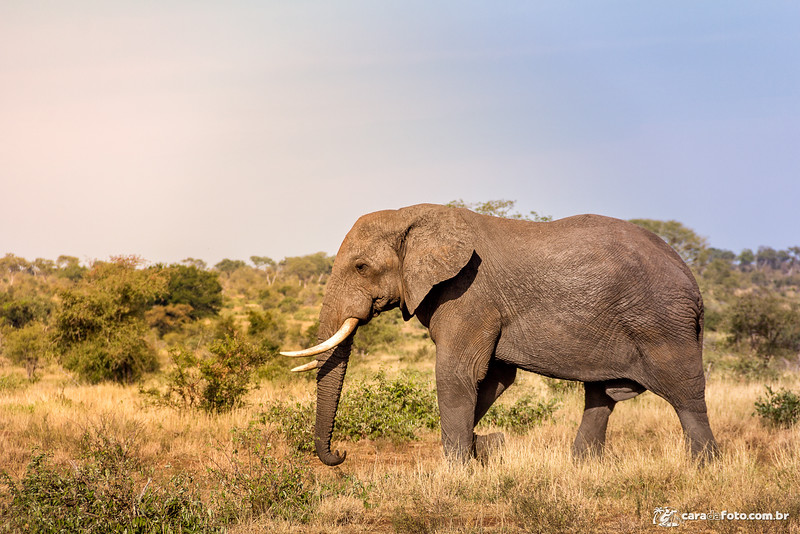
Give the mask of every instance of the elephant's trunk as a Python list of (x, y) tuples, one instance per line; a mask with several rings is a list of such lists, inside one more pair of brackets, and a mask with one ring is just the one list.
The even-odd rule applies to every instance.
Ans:
[(340, 464), (345, 460), (346, 452), (339, 454), (338, 449), (335, 453), (331, 452), (331, 439), (337, 410), (352, 345), (352, 336), (338, 346), (324, 362), (318, 372), (317, 379), (317, 399), (314, 438), (316, 452), (320, 460), (326, 465), (333, 466)]
[(323, 463), (330, 466), (338, 465), (344, 461), (346, 453), (331, 452), (331, 439), (344, 379), (351, 351), (353, 336), (358, 320), (343, 320), (338, 304), (333, 302), (337, 293), (334, 288), (330, 288), (330, 294), (326, 298), (321, 311), (318, 338), (324, 341), (344, 331), (347, 323), (347, 335), (334, 347), (317, 357), (318, 361), (316, 417), (314, 436), (315, 448), (318, 456)]

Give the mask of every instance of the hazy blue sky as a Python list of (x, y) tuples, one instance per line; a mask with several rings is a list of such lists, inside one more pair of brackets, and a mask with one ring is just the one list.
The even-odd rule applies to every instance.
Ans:
[(113, 254), (138, 254), (152, 261), (177, 261), (192, 255), (211, 262), (266, 254), (275, 258), (336, 249), (355, 219), (362, 213), (424, 202), (517, 199), (519, 208), (560, 217), (589, 212), (614, 216), (680, 220), (723, 249), (800, 246), (800, 3), (760, 1), (389, 2), (231, 1), (46, 2), (13, 0), (0, 3), (0, 251), (31, 258), (64, 255), (104, 259)]

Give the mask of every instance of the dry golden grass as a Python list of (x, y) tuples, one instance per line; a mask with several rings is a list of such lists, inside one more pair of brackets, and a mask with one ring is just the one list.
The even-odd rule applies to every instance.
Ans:
[[(685, 521), (675, 531), (688, 532), (800, 532), (800, 427), (777, 429), (763, 426), (753, 414), (753, 401), (763, 393), (763, 384), (711, 377), (707, 393), (711, 423), (722, 450), (719, 459), (700, 467), (687, 456), (677, 416), (665, 401), (649, 393), (619, 404), (610, 421), (606, 455), (602, 459), (574, 462), (569, 452), (582, 411), (582, 391), (566, 392), (554, 419), (521, 436), (507, 434), (506, 448), (485, 464), (452, 465), (443, 460), (437, 433), (423, 433), (421, 441), (394, 444), (386, 441), (335, 444), (348, 451), (348, 460), (336, 469), (323, 466), (311, 455), (302, 459), (318, 498), (309, 522), (301, 523), (266, 517), (246, 518), (231, 527), (230, 532), (323, 532), (327, 534), (358, 532), (669, 532), (652, 523), (656, 507), (670, 507), (682, 512), (789, 512), (790, 521)], [(155, 478), (187, 472), (205, 492), (215, 483), (207, 469), (230, 467), (231, 429), (247, 427), (260, 403), (313, 398), (313, 383), (302, 381), (263, 385), (249, 395), (249, 408), (215, 416), (146, 405), (135, 387), (77, 385), (55, 368), (50, 368), (39, 382), (0, 390), (0, 466), (14, 477), (22, 476), (34, 448), (53, 452), (54, 462), (66, 465), (80, 457), (80, 438), (89, 430), (113, 435), (118, 442), (131, 444), (139, 463), (152, 467)], [(531, 390), (543, 396), (548, 392), (540, 378), (526, 374), (504, 402)], [(800, 384), (797, 378), (785, 378), (781, 385), (797, 390)], [(3, 366), (0, 375), (22, 374), (21, 370)], [(275, 453), (280, 456), (286, 451), (276, 442)]]

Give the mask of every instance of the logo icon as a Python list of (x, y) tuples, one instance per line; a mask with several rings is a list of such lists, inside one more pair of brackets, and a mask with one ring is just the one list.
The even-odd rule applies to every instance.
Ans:
[(654, 510), (653, 524), (662, 527), (674, 527), (678, 526), (678, 510), (667, 507), (665, 508), (659, 507)]

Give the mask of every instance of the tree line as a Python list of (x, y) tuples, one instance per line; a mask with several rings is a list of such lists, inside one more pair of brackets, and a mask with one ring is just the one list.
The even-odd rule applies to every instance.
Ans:
[[(270, 366), (282, 372), (289, 363), (276, 356), (279, 347), (289, 344), (306, 345), (316, 341), (315, 320), (334, 258), (322, 252), (275, 261), (267, 256), (251, 256), (250, 261), (223, 259), (212, 267), (195, 257), (173, 264), (149, 264), (135, 256), (123, 256), (82, 264), (75, 256), (31, 260), (7, 253), (0, 261), (0, 354), (16, 365), (25, 366), (31, 380), (45, 362), (55, 362), (88, 382), (111, 380), (129, 384), (154, 371), (166, 360), (165, 354), (198, 354), (198, 360), (174, 358), (171, 363), (193, 361), (198, 365), (212, 357), (231, 365)], [(680, 222), (639, 219), (631, 221), (656, 233), (674, 248), (693, 269), (706, 302), (706, 332), (716, 332), (727, 348), (741, 355), (742, 366), (763, 367), (780, 358), (796, 359), (800, 348), (800, 246), (777, 251), (769, 247), (734, 252), (711, 247), (706, 240)], [(402, 342), (400, 316), (384, 314), (359, 331), (355, 352), (364, 352)], [(469, 208), (484, 214), (543, 222), (553, 219), (535, 212), (519, 213), (513, 201), (501, 200), (472, 204), (457, 199), (449, 205)]]

